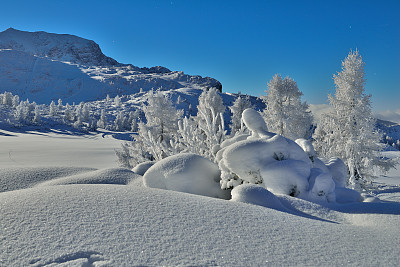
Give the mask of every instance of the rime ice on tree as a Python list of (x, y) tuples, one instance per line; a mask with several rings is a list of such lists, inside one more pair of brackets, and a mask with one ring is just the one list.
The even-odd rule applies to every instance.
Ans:
[(333, 77), (336, 87), (336, 92), (334, 96), (329, 95), (329, 100), (332, 107), (333, 111), (322, 116), (314, 135), (315, 142), (314, 145), (318, 153), (325, 157), (338, 156), (346, 163), (349, 174), (349, 178), (348, 183), (354, 186), (361, 186), (370, 181), (373, 177), (372, 172), (374, 166), (380, 167), (384, 171), (394, 166), (393, 162), (382, 158), (379, 153), (382, 147), (379, 143), (380, 139), (380, 135), (375, 129), (375, 119), (372, 117), (370, 100), (371, 96), (364, 93), (365, 78), (364, 71), (364, 63), (358, 51), (351, 51), (342, 64), (342, 71)]

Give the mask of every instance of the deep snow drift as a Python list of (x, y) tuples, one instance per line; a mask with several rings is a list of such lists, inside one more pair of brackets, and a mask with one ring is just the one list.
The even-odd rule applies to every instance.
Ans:
[[(400, 223), (400, 202), (355, 202), (344, 204), (334, 202), (319, 204), (288, 196), (273, 195), (261, 187), (250, 185), (235, 188), (232, 192), (233, 200), (231, 201), (166, 190), (143, 187), (143, 177), (129, 170), (116, 168), (114, 148), (118, 148), (120, 141), (96, 135), (71, 136), (54, 133), (16, 133), (3, 131), (0, 137), (3, 153), (0, 159), (2, 188), (4, 192), (0, 193), (0, 266), (220, 266), (257, 266), (296, 265), (397, 266), (399, 258), (400, 233), (397, 228)], [(392, 197), (399, 196), (400, 173), (394, 169), (387, 177), (380, 177), (376, 195), (383, 200), (400, 200)], [(76, 154), (69, 154), (75, 142), (75, 149), (80, 148)], [(395, 157), (399, 152), (387, 152), (386, 156)], [(254, 200), (268, 200), (253, 206)], [(99, 158), (108, 158), (108, 163), (104, 161)]]

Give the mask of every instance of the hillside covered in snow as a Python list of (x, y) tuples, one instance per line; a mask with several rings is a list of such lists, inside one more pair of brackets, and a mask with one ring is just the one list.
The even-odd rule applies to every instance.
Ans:
[(166, 90), (183, 88), (198, 89), (214, 87), (222, 91), (222, 85), (214, 78), (188, 75), (178, 71), (171, 71), (167, 68), (158, 66), (149, 68), (142, 68), (127, 64), (123, 64), (103, 54), (99, 46), (93, 41), (67, 34), (55, 34), (43, 32), (26, 32), (10, 28), (0, 33), (0, 89), (17, 94), (23, 99), (27, 98), (38, 103), (49, 103), (53, 100), (56, 101), (60, 98), (69, 103), (103, 99), (108, 95), (112, 97), (119, 95), (128, 95), (152, 89)]

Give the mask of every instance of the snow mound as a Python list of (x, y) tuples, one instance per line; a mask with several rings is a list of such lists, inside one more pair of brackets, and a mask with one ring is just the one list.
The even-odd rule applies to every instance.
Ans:
[(133, 172), (139, 175), (143, 176), (146, 171), (152, 166), (153, 166), (155, 162), (153, 161), (146, 161), (148, 162), (144, 162), (137, 165), (132, 169)]
[(110, 169), (105, 169), (88, 172), (83, 173), (57, 179), (55, 179), (38, 184), (38, 186), (51, 186), (58, 185), (81, 184), (113, 184), (126, 185), (132, 180), (138, 177), (140, 175), (134, 174), (131, 170), (124, 168), (108, 168)]
[(231, 192), (232, 197), (231, 200), (233, 201), (240, 202), (257, 205), (278, 210), (287, 212), (287, 210), (280, 201), (274, 194), (270, 192), (266, 189), (260, 186), (252, 184), (245, 184), (235, 187)]
[(359, 192), (351, 189), (342, 187), (339, 187), (335, 189), (336, 201), (339, 203), (344, 203), (359, 202), (363, 201), (363, 198)]
[(96, 170), (92, 168), (74, 167), (31, 167), (19, 168), (0, 168), (0, 192), (4, 192), (28, 188), (33, 186), (41, 182), (46, 181), (57, 178), (67, 176), (76, 175)]
[(207, 159), (195, 154), (189, 153), (184, 153), (171, 156), (159, 161), (147, 170), (143, 178), (143, 182), (146, 187), (163, 189), (200, 195), (221, 198), (226, 198), (227, 192), (222, 191), (219, 185), (220, 175), (220, 171), (217, 165)]

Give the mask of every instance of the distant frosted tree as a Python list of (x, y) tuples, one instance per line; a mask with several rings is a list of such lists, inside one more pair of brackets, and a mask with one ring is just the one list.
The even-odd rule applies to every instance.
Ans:
[(58, 99), (58, 105), (57, 106), (59, 111), (61, 111), (63, 107), (62, 100), (63, 99)]
[(105, 111), (103, 108), (101, 111), (100, 118), (97, 122), (97, 127), (99, 128), (106, 129), (107, 125), (107, 121)]
[(116, 107), (120, 107), (122, 105), (121, 98), (117, 95), (114, 99), (114, 104)]
[(14, 95), (16, 96), (13, 96), (12, 101), (12, 105), (15, 109), (16, 105), (17, 107), (20, 101), (20, 99), (18, 95)]
[(234, 102), (232, 106), (229, 107), (230, 110), (232, 114), (231, 119), (231, 126), (230, 124), (231, 131), (231, 135), (233, 135), (237, 132), (242, 132), (244, 129), (244, 125), (242, 122), (242, 114), (245, 109), (253, 107), (248, 96), (244, 97), (240, 95), (239, 95)]
[(72, 107), (67, 103), (65, 107), (64, 116), (64, 122), (70, 122), (74, 121), (74, 115), (72, 109)]
[(81, 110), (81, 117), (83, 122), (88, 122), (88, 124), (91, 120), (90, 115), (90, 109), (88, 104), (86, 103), (84, 103)]
[(307, 105), (306, 102), (301, 102), (302, 91), (301, 93), (295, 81), (289, 77), (282, 78), (279, 74), (276, 74), (268, 84), (268, 88), (266, 91), (267, 95), (263, 99), (266, 105), (263, 115), (269, 129), (271, 131), (294, 140), (300, 138), (309, 138), (312, 121), (312, 117)]
[(57, 115), (57, 108), (54, 101), (51, 101), (49, 109), (49, 114), (50, 116), (54, 116)]
[(35, 105), (34, 114), (33, 122), (37, 124), (39, 124), (41, 120), (40, 117), (40, 110), (38, 105)]
[(122, 131), (126, 129), (126, 122), (127, 120), (125, 115), (122, 110), (117, 115), (115, 120), (114, 122), (114, 126), (116, 131)]
[[(13, 96), (11, 92), (4, 92), (2, 96), (2, 104), (10, 107), (13, 106)], [(18, 105), (19, 103), (20, 102), (16, 103), (14, 103)]]
[(364, 93), (365, 78), (364, 77), (364, 63), (358, 51), (351, 51), (342, 64), (342, 71), (333, 77), (336, 87), (336, 91), (335, 96), (329, 95), (329, 100), (332, 107), (333, 111), (322, 116), (314, 135), (314, 145), (317, 152), (324, 157), (339, 157), (346, 163), (349, 173), (348, 183), (355, 187), (364, 186), (374, 177), (372, 172), (374, 165), (385, 171), (394, 166), (393, 162), (382, 157), (380, 153), (382, 147), (380, 144), (381, 135), (375, 130), (375, 119), (372, 117), (370, 100), (371, 96)]

